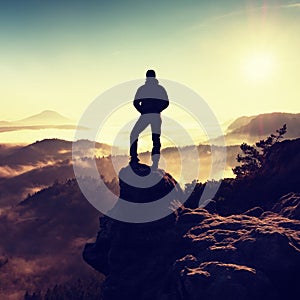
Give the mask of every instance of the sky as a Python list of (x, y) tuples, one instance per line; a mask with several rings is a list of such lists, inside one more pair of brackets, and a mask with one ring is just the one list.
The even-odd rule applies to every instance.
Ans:
[(300, 109), (299, 93), (300, 63), (300, 1), (260, 1), (230, 0), (200, 1), (193, 0), (181, 1), (175, 0), (169, 1), (117, 0), (107, 1), (49, 0), (41, 1), (33, 0), (21, 1), (0, 1), (0, 78), (1, 86), (0, 93), (1, 103), (0, 120), (17, 120), (47, 109), (54, 110), (66, 116), (77, 120), (92, 100), (104, 91), (125, 81), (142, 78), (148, 68), (156, 69), (157, 77), (179, 82), (196, 91), (209, 105), (221, 123), (240, 116), (279, 111), (299, 113)]

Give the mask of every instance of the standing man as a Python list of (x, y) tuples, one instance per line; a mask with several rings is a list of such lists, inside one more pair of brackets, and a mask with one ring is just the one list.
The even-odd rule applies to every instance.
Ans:
[(149, 125), (151, 126), (153, 146), (151, 155), (152, 155), (153, 168), (157, 169), (160, 156), (160, 151), (161, 145), (160, 141), (161, 129), (161, 124), (162, 122), (160, 113), (169, 106), (169, 101), (167, 93), (165, 89), (161, 86), (156, 78), (156, 74), (154, 70), (148, 70), (146, 73), (146, 79), (145, 84), (138, 88), (133, 103), (135, 107), (141, 114), (141, 115), (132, 130), (130, 137), (130, 154), (131, 158), (130, 163), (132, 165), (137, 164), (139, 161), (137, 151), (139, 134)]

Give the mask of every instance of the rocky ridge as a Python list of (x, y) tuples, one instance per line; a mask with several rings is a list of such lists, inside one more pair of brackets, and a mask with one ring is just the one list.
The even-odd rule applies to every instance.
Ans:
[[(289, 195), (280, 199), (272, 211), (265, 211), (259, 207), (241, 214), (221, 216), (212, 209), (190, 209), (182, 207), (165, 218), (157, 221), (140, 224), (133, 224), (117, 221), (106, 216), (100, 217), (100, 229), (95, 243), (86, 244), (83, 254), (85, 261), (98, 271), (106, 275), (106, 279), (102, 287), (103, 300), (135, 299), (146, 300), (150, 299), (165, 300), (195, 300), (201, 298), (213, 300), (218, 299), (276, 299), (291, 299), (300, 292), (296, 281), (300, 276), (300, 221), (296, 219), (298, 215), (299, 198)], [(170, 174), (165, 174), (158, 185), (147, 196), (149, 201), (153, 193), (157, 196), (166, 194), (170, 188), (170, 184), (176, 187), (176, 182)], [(121, 194), (134, 195), (135, 201), (144, 202), (145, 190), (129, 190), (128, 186), (120, 183)], [(180, 201), (181, 193), (179, 189), (176, 194), (179, 198), (174, 200)]]

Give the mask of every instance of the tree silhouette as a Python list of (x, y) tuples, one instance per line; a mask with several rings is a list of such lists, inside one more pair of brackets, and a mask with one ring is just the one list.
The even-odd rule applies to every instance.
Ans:
[(240, 147), (243, 153), (242, 155), (238, 154), (237, 157), (237, 161), (242, 164), (232, 169), (234, 174), (239, 178), (243, 178), (252, 175), (256, 174), (260, 168), (264, 165), (265, 161), (270, 149), (273, 145), (281, 140), (287, 131), (287, 127), (285, 123), (282, 128), (276, 130), (276, 134), (272, 134), (265, 139), (256, 142), (255, 146), (248, 145), (247, 143), (242, 143)]

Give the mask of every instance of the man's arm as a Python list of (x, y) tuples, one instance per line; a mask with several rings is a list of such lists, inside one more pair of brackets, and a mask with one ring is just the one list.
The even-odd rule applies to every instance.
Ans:
[(137, 111), (141, 113), (142, 103), (141, 99), (140, 98), (140, 89), (139, 87), (135, 95), (134, 99), (133, 104)]
[(163, 102), (162, 100), (161, 102), (162, 106), (162, 110), (166, 109), (169, 105), (169, 100), (168, 95), (165, 89), (162, 87)]
[(134, 107), (141, 113), (141, 100), (139, 99), (135, 99), (133, 102)]

